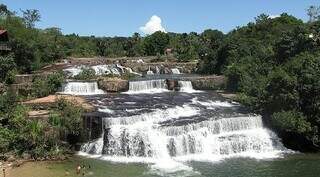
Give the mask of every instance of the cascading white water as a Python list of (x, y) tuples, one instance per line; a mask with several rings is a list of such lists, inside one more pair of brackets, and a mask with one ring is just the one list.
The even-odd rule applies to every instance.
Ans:
[(147, 75), (153, 75), (154, 73), (151, 69), (149, 65), (149, 70), (147, 71)]
[(95, 71), (96, 75), (113, 74), (112, 73), (111, 68), (107, 65), (98, 65), (90, 67)]
[(181, 92), (193, 93), (202, 92), (200, 91), (194, 90), (192, 85), (191, 81), (178, 81), (178, 82), (180, 89)]
[(69, 76), (73, 77), (79, 74), (82, 70), (83, 66), (74, 66), (76, 67), (72, 67), (64, 69), (63, 71), (67, 72), (69, 75)]
[(68, 82), (64, 84), (63, 83), (62, 88), (60, 93), (64, 94), (79, 95), (89, 95), (104, 94), (104, 91), (103, 91), (99, 89), (98, 90), (98, 86), (97, 82)]
[(165, 121), (172, 120), (182, 117), (191, 117), (199, 114), (200, 112), (197, 108), (187, 105), (182, 106), (177, 106), (173, 108), (161, 109), (148, 113), (126, 117), (104, 118), (105, 131), (103, 137), (94, 142), (86, 144), (82, 147), (82, 152), (103, 155), (109, 160), (125, 159), (129, 161), (139, 161), (154, 162), (158, 160), (163, 161), (165, 159), (171, 161), (199, 160), (214, 161), (233, 156), (247, 156), (256, 158), (265, 157), (273, 157), (284, 149), (277, 136), (269, 130), (263, 127), (261, 116), (253, 116), (235, 117), (215, 119), (209, 119), (205, 121), (178, 126), (162, 126), (158, 123)]
[(142, 93), (156, 93), (168, 91), (167, 89), (167, 85), (165, 81), (166, 80), (148, 80), (144, 81), (130, 81), (129, 84), (129, 91), (125, 93), (131, 94)]
[(171, 69), (172, 73), (173, 74), (181, 74), (178, 68), (175, 68)]
[(160, 70), (158, 66), (155, 67), (156, 71), (156, 74), (160, 74)]
[(94, 70), (96, 75), (103, 75), (107, 74), (120, 75), (126, 72), (133, 73), (131, 74), (142, 75), (139, 73), (133, 72), (131, 68), (129, 68), (122, 66), (119, 64), (110, 64), (108, 65), (103, 65), (85, 66), (76, 66), (64, 69), (65, 72), (69, 73), (69, 75), (73, 77), (79, 74), (83, 69), (84, 68), (90, 69), (90, 68)]

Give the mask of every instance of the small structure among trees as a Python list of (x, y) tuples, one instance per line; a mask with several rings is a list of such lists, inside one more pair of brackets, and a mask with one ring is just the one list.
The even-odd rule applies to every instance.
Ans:
[(8, 39), (8, 34), (7, 30), (0, 29), (0, 53), (3, 54), (7, 54), (10, 50), (11, 52), (11, 48), (8, 45), (9, 37)]

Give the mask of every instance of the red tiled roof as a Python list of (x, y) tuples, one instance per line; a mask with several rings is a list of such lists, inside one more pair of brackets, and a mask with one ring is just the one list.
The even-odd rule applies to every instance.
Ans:
[(0, 30), (0, 35), (1, 35), (7, 32), (7, 30)]

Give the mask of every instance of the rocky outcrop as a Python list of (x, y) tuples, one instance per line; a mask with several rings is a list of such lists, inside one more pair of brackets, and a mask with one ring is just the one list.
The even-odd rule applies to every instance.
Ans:
[(48, 110), (31, 110), (33, 111), (29, 111), (28, 114), (28, 118), (31, 119), (40, 121), (40, 122), (45, 120), (46, 121), (48, 120), (50, 113), (50, 111)]
[(53, 73), (49, 72), (41, 72), (43, 73), (33, 74), (22, 74), (16, 75), (14, 79), (14, 83), (17, 84), (32, 83), (32, 81), (36, 78), (45, 78), (43, 79), (47, 78), (48, 75)]
[(32, 83), (30, 83), (24, 82), (26, 83), (16, 84), (12, 84), (8, 86), (11, 91), (17, 94), (23, 95), (26, 96), (30, 94), (31, 94), (32, 87)]
[(224, 89), (226, 84), (226, 78), (223, 76), (209, 75), (211, 76), (195, 76), (178, 78), (172, 79), (166, 79), (167, 87), (170, 90), (176, 90), (176, 91), (180, 89), (179, 83), (178, 82), (179, 80), (184, 81), (191, 81), (193, 88), (197, 90), (217, 90)]
[(214, 76), (205, 76), (190, 78), (190, 80), (192, 83), (194, 89), (199, 90), (211, 90), (224, 89), (226, 84), (226, 77), (222, 76), (218, 76), (212, 75)]
[[(47, 110), (51, 108), (59, 99), (64, 99), (71, 102), (75, 103), (83, 108), (85, 112), (91, 112), (95, 110), (94, 106), (87, 102), (88, 101), (84, 98), (79, 96), (61, 95), (49, 95), (49, 96), (41, 98), (39, 98), (23, 102), (23, 104), (30, 106), (32, 109), (37, 110)], [(36, 113), (41, 113), (39, 112), (33, 112)], [(46, 112), (41, 112), (44, 113)], [(31, 115), (32, 117), (32, 114)]]
[(178, 91), (179, 89), (179, 85), (177, 80), (172, 80), (168, 79), (167, 81), (166, 79), (167, 85), (168, 90), (173, 90)]
[(98, 81), (98, 85), (99, 89), (101, 89), (107, 92), (118, 92), (127, 91), (129, 88), (129, 82), (126, 80), (121, 79), (117, 78), (103, 78)]

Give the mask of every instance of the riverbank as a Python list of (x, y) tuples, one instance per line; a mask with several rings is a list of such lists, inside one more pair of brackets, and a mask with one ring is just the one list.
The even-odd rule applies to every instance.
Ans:
[[(66, 176), (71, 177), (77, 177), (80, 175), (76, 173), (76, 168), (78, 165), (82, 166), (81, 172), (80, 176), (111, 177), (138, 176), (142, 176), (142, 172), (146, 165), (141, 164), (129, 165), (122, 164), (106, 163), (103, 161), (91, 159), (86, 158), (75, 155), (68, 159), (61, 161), (31, 161), (25, 162), (18, 166), (9, 168), (6, 171), (6, 177), (62, 177)], [(3, 177), (3, 173), (1, 173), (0, 177)], [(126, 170), (122, 170), (125, 166)]]
[[(148, 164), (134, 163), (115, 163), (75, 156), (65, 161), (55, 161), (27, 162), (18, 167), (13, 168), (7, 171), (6, 177), (78, 177), (75, 169), (78, 164), (85, 166), (84, 175), (82, 176), (107, 177), (148, 177), (171, 176), (183, 176), (206, 177), (212, 176), (227, 177), (235, 176), (240, 177), (254, 176), (257, 177), (288, 177), (286, 176), (295, 177), (316, 177), (320, 172), (319, 163), (320, 165), (320, 154), (298, 154), (288, 154), (281, 158), (262, 160), (256, 160), (248, 158), (244, 158), (228, 159), (214, 163), (204, 162), (188, 162), (192, 167), (192, 171), (184, 172), (181, 171), (174, 174), (163, 171), (154, 171)], [(4, 177), (1, 173), (0, 177)]]

